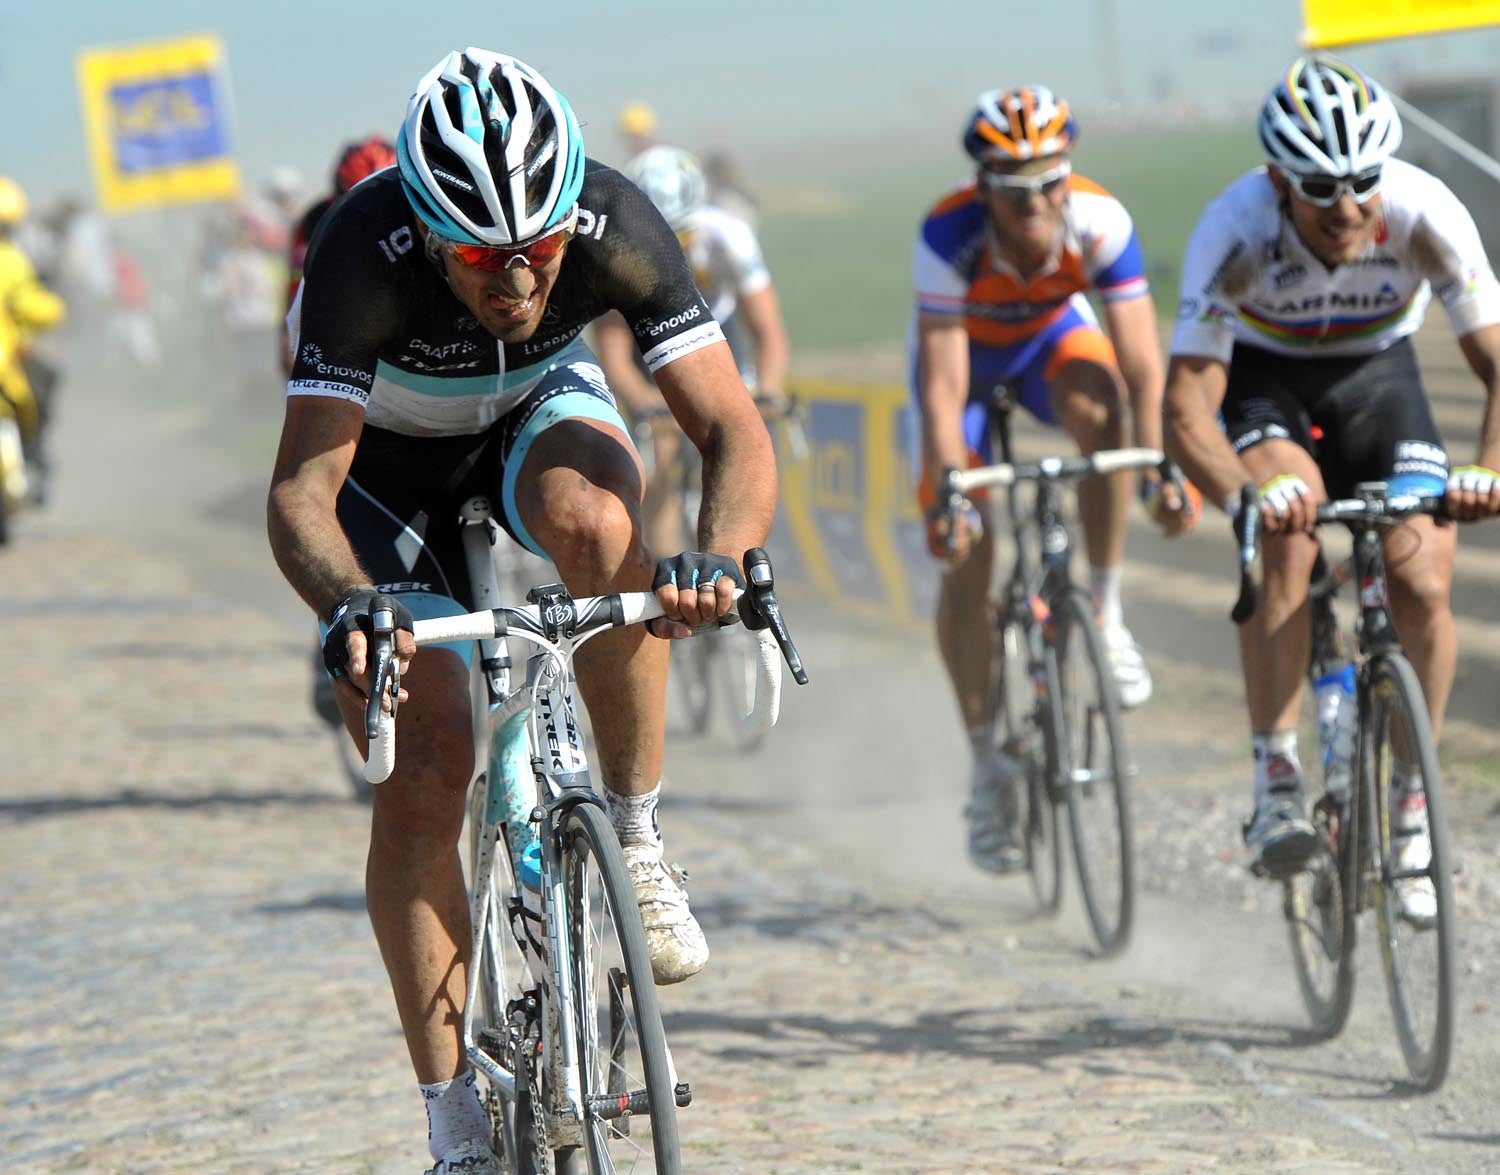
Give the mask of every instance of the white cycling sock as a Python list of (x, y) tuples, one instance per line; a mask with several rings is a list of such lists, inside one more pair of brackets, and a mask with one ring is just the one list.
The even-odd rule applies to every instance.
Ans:
[(1301, 787), (1302, 771), (1297, 743), (1298, 735), (1295, 730), (1267, 732), (1252, 731), (1251, 740), (1254, 763), (1254, 794), (1257, 802), (1273, 785), (1286, 786), (1288, 781), (1284, 778), (1270, 779), (1269, 765), (1273, 757), (1289, 761), (1296, 770), (1296, 784)]
[(1123, 609), (1121, 599), (1122, 566), (1117, 566), (1105, 568), (1090, 567), (1090, 588), (1092, 601), (1102, 629), (1123, 625)]
[(993, 753), (995, 733), (993, 723), (987, 723), (979, 726), (969, 727), (968, 732), (973, 756), (976, 760), (986, 758)]
[(606, 787), (603, 791), (607, 812), (623, 847), (646, 846), (661, 851), (663, 844), (658, 825), (657, 812), (661, 786), (659, 782), (650, 792), (633, 796), (621, 795)]
[(488, 1143), (491, 1133), (489, 1123), (478, 1097), (476, 1075), (471, 1068), (448, 1081), (419, 1085), (427, 1109), (429, 1128), (428, 1139), (430, 1156), (439, 1161), (445, 1154), (461, 1143), (472, 1140)]

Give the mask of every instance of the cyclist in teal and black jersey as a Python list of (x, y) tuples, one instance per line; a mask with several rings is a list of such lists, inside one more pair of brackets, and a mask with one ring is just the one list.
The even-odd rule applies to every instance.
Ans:
[[(1309, 661), (1308, 586), (1317, 544), (1309, 532), (1318, 500), (1348, 496), (1356, 482), (1383, 480), (1399, 493), (1446, 494), (1449, 511), (1462, 518), (1500, 512), (1500, 291), (1468, 211), (1436, 177), (1392, 157), (1402, 133), (1393, 100), (1370, 78), (1332, 58), (1298, 58), (1263, 104), (1259, 126), (1267, 164), (1233, 183), (1206, 211), (1188, 243), (1166, 392), (1168, 443), (1187, 474), (1212, 499), (1234, 512), (1244, 483), (1260, 485), (1265, 591), (1258, 613), (1241, 631), (1241, 653), (1251, 722), (1255, 801), (1244, 835), (1256, 863), (1273, 877), (1297, 872), (1315, 848), (1296, 741), (1301, 685)], [(1457, 539), (1452, 528), (1415, 516), (1387, 539), (1390, 597), (1398, 632), (1422, 683), (1436, 733), (1454, 680), (1457, 646), (1449, 599)], [(1433, 292), (1443, 303), (1465, 357), (1488, 396), (1475, 464), (1452, 470), (1420, 380), (1411, 341)], [(1423, 793), (1403, 785), (1416, 771), (1397, 764), (1390, 798), (1398, 868), (1425, 869), (1429, 850)], [(1397, 883), (1406, 915), (1420, 923), (1435, 907), (1431, 880), (1414, 877)]]
[[(366, 179), (329, 210), (313, 241), (289, 324), (294, 360), (268, 509), (271, 546), (288, 580), (327, 625), (324, 651), (347, 726), (361, 744), (370, 602), (378, 589), (398, 600), (397, 650), (409, 695), (399, 709), (396, 773), (375, 791), (366, 889), (368, 906), (428, 1111), (434, 1175), (499, 1175), (481, 1106), (458, 1037), (470, 936), (457, 848), (474, 748), (466, 654), (438, 647), (413, 656), (411, 618), (467, 611), (458, 508), (473, 493), (488, 495), (510, 536), (553, 562), (574, 595), (655, 589), (669, 618), (656, 631), (677, 637), (730, 611), (742, 552), (765, 541), (775, 506), (775, 468), (768, 435), (671, 230), (648, 200), (621, 174), (586, 159), (572, 107), (535, 71), (516, 59), (472, 48), (446, 57), (418, 83), (397, 143), (398, 167)], [(599, 752), (604, 798), (631, 869), (658, 983), (682, 980), (703, 967), (708, 951), (674, 867), (666, 866), (655, 815), (661, 766), (668, 645), (634, 629), (596, 638), (575, 662)], [(658, 560), (641, 539), (641, 463), (582, 333), (592, 319), (620, 311), (671, 409), (704, 457), (704, 549)]]

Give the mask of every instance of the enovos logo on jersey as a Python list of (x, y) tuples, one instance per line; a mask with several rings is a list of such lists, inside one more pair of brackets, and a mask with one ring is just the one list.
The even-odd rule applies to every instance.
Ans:
[(699, 318), (703, 313), (703, 306), (695, 305), (665, 320), (649, 325), (646, 329), (646, 333), (653, 339), (670, 330), (674, 330)]
[(321, 348), (317, 343), (309, 342), (303, 345), (299, 353), (299, 361), (321, 376), (338, 378), (350, 380), (361, 386), (367, 387), (373, 383), (373, 376), (369, 373), (356, 368), (326, 362)]

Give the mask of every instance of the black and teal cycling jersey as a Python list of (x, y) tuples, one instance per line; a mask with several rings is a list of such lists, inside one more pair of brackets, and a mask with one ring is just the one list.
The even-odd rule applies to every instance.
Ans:
[(428, 255), (395, 170), (377, 174), (351, 191), (319, 224), (307, 253), (302, 287), (288, 316), (289, 340), (295, 354), (287, 395), (335, 397), (364, 405), (368, 424), (402, 435), (422, 437), (472, 435), (487, 429), (523, 400), (550, 370), (592, 360), (581, 334), (588, 323), (612, 309), (622, 313), (650, 371), (725, 337), (700, 293), (677, 239), (643, 193), (615, 170), (589, 160), (579, 203), (578, 223), (537, 330), (526, 342), (502, 343), (487, 332), (448, 287), (441, 265)]

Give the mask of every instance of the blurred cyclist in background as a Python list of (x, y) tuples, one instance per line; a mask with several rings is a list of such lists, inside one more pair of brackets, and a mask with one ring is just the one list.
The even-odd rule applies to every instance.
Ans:
[[(316, 202), (304, 213), (293, 230), (288, 252), (286, 310), (290, 311), (301, 282), (308, 244), (316, 228), (335, 200), (368, 176), (396, 164), (395, 145), (385, 136), (374, 135), (364, 139), (352, 141), (342, 149), (334, 167), (332, 192)], [(285, 373), (290, 375), (291, 357), (287, 349), (285, 326), (283, 322), (281, 357)], [(320, 672), (319, 678), (326, 681), (326, 676)]]
[[(991, 462), (991, 405), (997, 384), (1016, 386), (1020, 404), (1042, 423), (1063, 427), (1085, 454), (1131, 442), (1154, 449), (1161, 445), (1162, 364), (1141, 249), (1130, 217), (1118, 199), (1072, 170), (1070, 158), (1078, 133), (1070, 108), (1042, 86), (982, 93), (964, 128), (963, 146), (977, 166), (977, 176), (943, 198), (925, 217), (915, 248), (916, 321), (911, 356), (912, 392), (920, 416), (923, 459), (919, 498), (929, 518), (929, 547), (946, 564), (937, 607), (938, 641), (973, 748), (967, 847), (977, 867), (1007, 873), (1023, 864), (1015, 822), (1017, 766), (995, 750), (992, 699), (996, 635), (988, 602), (996, 549), (991, 526), (976, 537), (967, 516), (937, 506), (936, 488), (946, 470)], [(1124, 622), (1120, 596), (1121, 568), (1131, 500), (1131, 473), (1082, 481), (1078, 492), (1094, 602), (1123, 706), (1141, 706), (1153, 686), (1145, 661)], [(1109, 334), (1102, 333), (1084, 292), (1101, 295)], [(1152, 496), (1162, 492), (1154, 473), (1146, 483)], [(1125, 424), (1127, 392), (1131, 408), (1129, 433)]]
[(30, 260), (12, 238), (28, 213), (25, 193), (15, 181), (0, 176), (0, 414), (17, 430), (22, 466), (16, 469), (0, 468), (0, 476), (7, 482), (0, 489), (12, 505), (26, 495), (36, 502), (41, 499), (46, 466), (43, 447), (44, 431), (50, 416), (54, 372), (44, 366), (26, 364), (34, 333), (60, 324), (66, 312), (62, 300), (40, 281)]
[[(1402, 140), (1399, 112), (1381, 85), (1332, 57), (1295, 60), (1262, 105), (1259, 128), (1267, 163), (1236, 181), (1206, 209), (1188, 243), (1166, 392), (1168, 441), (1186, 473), (1214, 502), (1237, 514), (1243, 485), (1259, 486), (1264, 589), (1258, 610), (1239, 632), (1254, 761), (1254, 808), (1243, 835), (1258, 870), (1276, 878), (1300, 871), (1315, 848), (1315, 831), (1307, 816), (1296, 732), (1311, 640), (1306, 597), (1318, 543), (1310, 531), (1317, 502), (1349, 495), (1359, 481), (1386, 481), (1397, 494), (1446, 495), (1450, 514), (1469, 519), (1500, 512), (1500, 290), (1471, 215), (1440, 179), (1392, 157)], [(1417, 515), (1387, 533), (1386, 556), (1393, 621), (1421, 681), (1437, 736), (1455, 675), (1458, 641), (1449, 601), (1457, 539), (1454, 528)], [(1486, 405), (1474, 464), (1452, 469), (1420, 379), (1412, 342), (1433, 292), (1442, 301), (1465, 359), (1485, 389)], [(1422, 870), (1431, 861), (1423, 790), (1406, 787), (1418, 768), (1398, 762), (1392, 772), (1390, 810), (1397, 869)], [(1420, 924), (1435, 916), (1436, 901), (1430, 878), (1398, 880), (1404, 916)]]
[[(754, 232), (744, 221), (707, 202), (707, 180), (697, 159), (685, 150), (656, 145), (635, 156), (622, 170), (649, 198), (678, 237), (710, 312), (722, 327), (747, 388), (774, 407), (783, 402), (790, 353), (778, 299)], [(671, 417), (656, 416), (651, 423), (654, 456), (643, 509), (648, 545), (657, 550), (674, 550), (695, 537), (681, 534), (681, 498), (676, 466), (683, 441), (682, 431)], [(621, 317), (612, 313), (595, 323), (596, 354), (614, 392), (632, 415), (663, 405), (662, 395), (641, 364), (632, 334)]]

